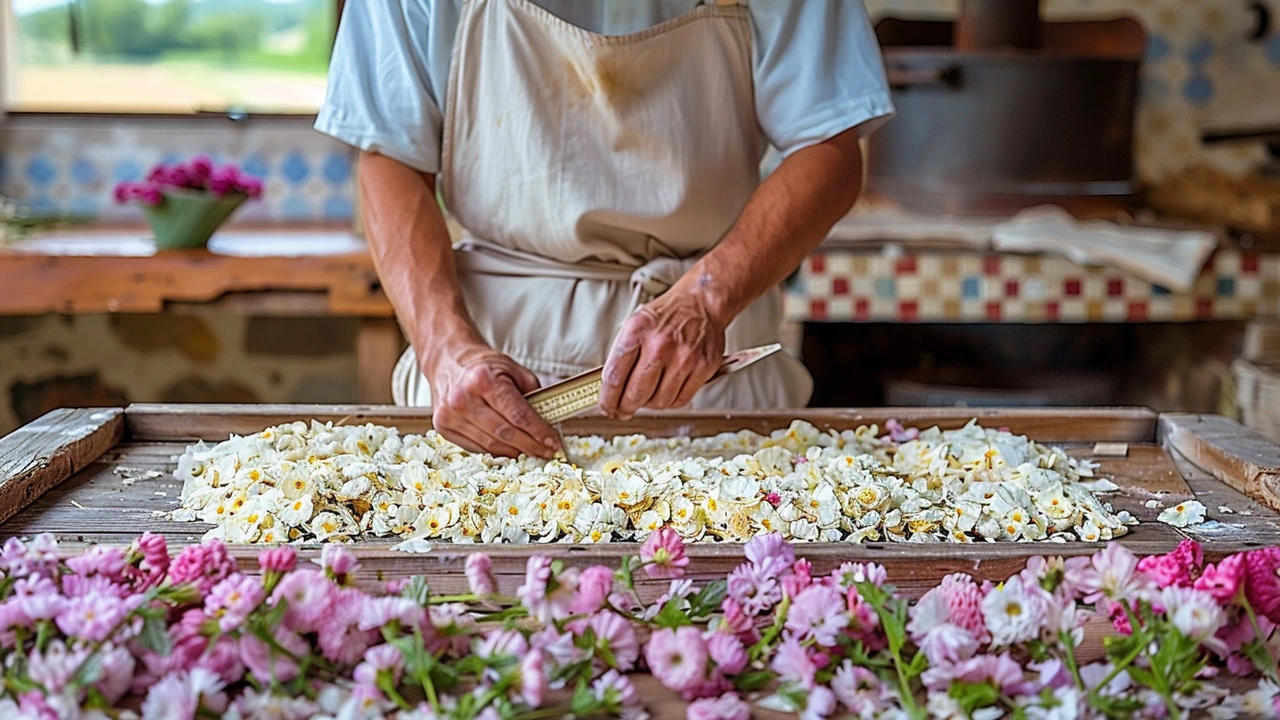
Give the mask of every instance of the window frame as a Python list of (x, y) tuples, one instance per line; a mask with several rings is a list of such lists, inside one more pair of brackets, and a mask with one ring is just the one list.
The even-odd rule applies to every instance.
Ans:
[[(172, 120), (184, 122), (229, 122), (235, 124), (245, 123), (255, 119), (286, 119), (315, 121), (317, 112), (278, 112), (244, 113), (232, 111), (195, 111), (188, 113), (180, 113), (142, 110), (134, 112), (78, 110), (26, 110), (9, 108), (6, 99), (6, 79), (10, 70), (10, 58), (4, 49), (5, 44), (16, 48), (16, 43), (4, 43), (6, 33), (17, 34), (16, 17), (13, 13), (11, 0), (0, 0), (0, 121), (6, 118), (62, 119), (85, 118), (117, 121), (134, 119), (145, 120)], [(331, 46), (335, 42), (345, 6), (346, 0), (331, 0), (335, 7), (334, 31)], [(13, 27), (9, 27), (9, 20), (13, 18)], [(16, 49), (12, 51), (16, 56)]]

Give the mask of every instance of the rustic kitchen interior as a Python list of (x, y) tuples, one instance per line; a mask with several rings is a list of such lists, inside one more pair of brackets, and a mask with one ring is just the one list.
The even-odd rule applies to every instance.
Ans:
[[(584, 413), (554, 424), (563, 453), (549, 463), (472, 453), (433, 431), (432, 408), (397, 406), (391, 378), (409, 343), (371, 255), (357, 149), (316, 130), (335, 33), (354, 11), (340, 0), (0, 0), (0, 435), (0, 537), (23, 539), (0, 554), (0, 607), (12, 602), (19, 564), (49, 532), (63, 558), (121, 548), (112, 584), (152, 593), (131, 650), (115, 631), (92, 644), (44, 618), (65, 651), (113, 658), (150, 683), (108, 692), (110, 673), (67, 685), (76, 705), (125, 708), (144, 717), (253, 716), (247, 696), (304, 695), (294, 717), (561, 717), (572, 704), (585, 716), (722, 717), (828, 716), (1005, 717), (1028, 702), (1054, 717), (1203, 716), (1211, 703), (1244, 717), (1280, 715), (1275, 660), (1280, 651), (1280, 318), (1280, 4), (1272, 0), (865, 0), (895, 115), (861, 140), (861, 197), (782, 283), (782, 348), (814, 377), (808, 407), (643, 412), (625, 420)], [(165, 665), (143, 638), (153, 629), (171, 651), (198, 637), (207, 658), (225, 637), (181, 633), (182, 600), (165, 597), (182, 559), (260, 595), (234, 627), (240, 675), (224, 664), (216, 690), (190, 684), (203, 659)], [(379, 593), (420, 601), (420, 616), (364, 626), (359, 609), (336, 641), (317, 618), (294, 617), (271, 593), (305, 571), (335, 586), (312, 601), (372, 608)], [(992, 608), (1022, 582), (1034, 586), (1013, 599), (1065, 625), (1035, 648)], [(1155, 638), (1176, 626), (1187, 665), (1222, 666), (1219, 684), (1136, 647), (1126, 660), (1115, 638)], [(1207, 637), (1175, 618), (1174, 587), (1216, 598)], [(805, 594), (839, 602), (830, 636), (790, 623)], [(744, 614), (734, 590), (765, 568), (779, 576), (776, 601)], [(1112, 552), (1136, 558), (1126, 577), (1164, 600), (1104, 587)], [(703, 651), (697, 682), (673, 675), (670, 647)], [(1042, 673), (1047, 657), (1058, 658), (1064, 680), (1036, 686), (996, 678)], [(181, 192), (149, 200), (155, 169), (185, 174)], [(1273, 576), (1271, 616), (1252, 605), (1271, 598), (1240, 576)], [(938, 607), (952, 637), (929, 633), (920, 607)], [(281, 624), (286, 640), (253, 640), (253, 622)], [(206, 600), (205, 621), (237, 616), (224, 599)], [(19, 711), (18, 684), (0, 685), (0, 711)], [(590, 576), (611, 591), (579, 610)], [(195, 705), (161, 707), (166, 682)], [(772, 149), (759, 166), (765, 179), (787, 161)], [(471, 628), (476, 621), (509, 623), (502, 638)], [(407, 489), (416, 470), (442, 497)], [(275, 525), (225, 519), (260, 509)], [(566, 516), (545, 507), (581, 493)], [(1015, 510), (992, 510), (998, 486)], [(0, 651), (27, 653), (22, 633)], [(491, 663), (469, 686), (475, 656)], [(443, 203), (452, 238), (466, 235)], [(1133, 688), (1109, 690), (1122, 668)], [(563, 635), (576, 662), (554, 653)], [(977, 615), (962, 621), (963, 592)]]

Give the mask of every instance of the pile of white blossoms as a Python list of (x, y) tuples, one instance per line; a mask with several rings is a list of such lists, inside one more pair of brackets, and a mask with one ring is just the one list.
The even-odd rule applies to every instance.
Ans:
[(230, 542), (336, 541), (376, 535), (443, 542), (597, 542), (644, 539), (651, 531), (667, 525), (689, 540), (744, 541), (760, 533), (776, 531), (798, 541), (1098, 541), (1120, 536), (1136, 521), (1127, 511), (1116, 512), (1095, 493), (1116, 488), (1106, 480), (1092, 481), (1094, 465), (1020, 436), (971, 424), (957, 431), (931, 429), (902, 444), (880, 437), (876, 426), (826, 433), (804, 421), (766, 437), (746, 431), (703, 438), (651, 439), (641, 436), (567, 438), (572, 456), (594, 467), (587, 470), (560, 460), (508, 459), (467, 452), (435, 433), (401, 436), (394, 428), (294, 422), (209, 446), (198, 443), (180, 456), (176, 475), (185, 483), (174, 519), (203, 521), (217, 526), (206, 535)]

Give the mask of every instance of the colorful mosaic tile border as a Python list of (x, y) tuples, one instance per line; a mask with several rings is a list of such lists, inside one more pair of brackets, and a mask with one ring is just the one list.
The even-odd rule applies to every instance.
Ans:
[(894, 256), (849, 250), (825, 250), (810, 257), (787, 286), (787, 319), (798, 322), (1011, 322), (1015, 323), (1158, 322), (1240, 319), (1280, 315), (1280, 255), (1262, 255), (1229, 250), (1214, 254), (1189, 293), (1176, 293), (1113, 268), (1080, 266), (1064, 258), (970, 253), (923, 252)]

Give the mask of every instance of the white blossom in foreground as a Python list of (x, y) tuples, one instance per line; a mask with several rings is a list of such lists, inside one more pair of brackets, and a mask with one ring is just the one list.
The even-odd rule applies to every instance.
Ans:
[(881, 436), (876, 426), (825, 432), (801, 420), (766, 437), (746, 431), (699, 438), (652, 439), (641, 436), (567, 438), (573, 456), (590, 465), (587, 469), (559, 460), (511, 459), (467, 452), (433, 432), (401, 436), (393, 427), (336, 425), (314, 422), (289, 423), (212, 445), (196, 444), (180, 456), (176, 475), (184, 484), (176, 519), (214, 524), (207, 536), (234, 542), (337, 541), (366, 537), (392, 537), (439, 542), (597, 542), (642, 540), (658, 527), (671, 527), (688, 540), (742, 541), (774, 530), (794, 540), (836, 542), (1100, 541), (1123, 535), (1135, 520), (1125, 511), (1116, 512), (1088, 487), (1096, 465), (1017, 435), (972, 424), (957, 430), (928, 429), (901, 445)]

